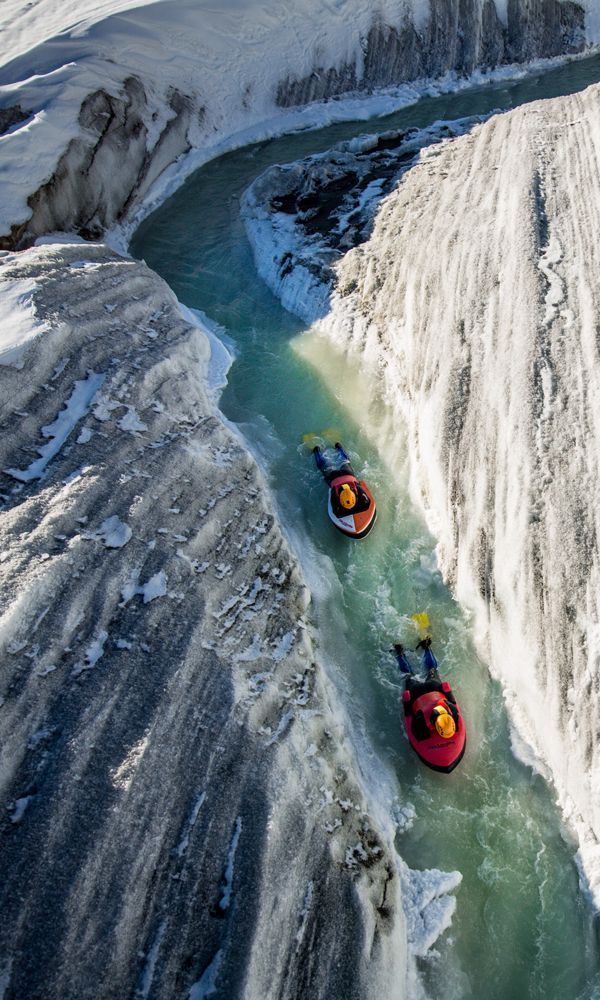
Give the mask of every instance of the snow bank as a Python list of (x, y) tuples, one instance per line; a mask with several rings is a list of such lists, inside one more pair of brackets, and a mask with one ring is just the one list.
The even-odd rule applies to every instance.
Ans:
[(22, 366), (25, 350), (35, 338), (48, 329), (48, 325), (36, 317), (33, 296), (36, 287), (33, 282), (26, 280), (16, 280), (5, 284), (2, 295), (3, 311), (3, 320), (0, 335), (0, 365)]

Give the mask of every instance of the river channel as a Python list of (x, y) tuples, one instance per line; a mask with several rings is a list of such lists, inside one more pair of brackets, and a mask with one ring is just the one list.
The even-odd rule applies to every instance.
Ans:
[[(600, 923), (581, 889), (575, 859), (576, 846), (563, 826), (548, 782), (515, 756), (502, 693), (474, 652), (470, 622), (440, 578), (435, 559), (435, 543), (409, 496), (407, 441), (367, 375), (287, 313), (258, 276), (239, 212), (239, 197), (252, 180), (272, 163), (291, 161), (362, 133), (411, 127), (514, 107), (525, 102), (575, 92), (600, 79), (600, 56), (524, 78), (423, 100), (390, 116), (293, 134), (238, 150), (207, 163), (139, 227), (130, 250), (164, 277), (183, 304), (202, 311), (221, 327), (236, 356), (218, 405), (239, 428), (263, 468), (280, 517), (303, 566), (312, 594), (320, 651), (337, 694), (352, 748), (374, 801), (398, 822), (397, 850), (412, 869), (438, 868), (463, 874), (452, 924), (418, 965), (429, 996), (501, 1000), (592, 1000), (600, 997)], [(413, 757), (402, 730), (399, 706), (403, 686), (389, 650), (393, 640), (416, 645), (412, 613), (428, 612), (442, 675), (452, 682), (468, 724), (468, 748), (462, 764), (449, 776), (429, 772)], [(301, 437), (329, 429), (342, 441), (378, 498), (379, 520), (372, 534), (360, 543), (339, 536), (326, 518), (326, 492)]]

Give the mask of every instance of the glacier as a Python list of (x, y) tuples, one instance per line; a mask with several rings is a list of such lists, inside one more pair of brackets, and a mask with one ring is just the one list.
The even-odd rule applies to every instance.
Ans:
[[(410, 872), (392, 848), (393, 823), (374, 811), (344, 737), (344, 716), (316, 655), (306, 584), (276, 519), (264, 480), (243, 442), (224, 423), (206, 387), (210, 332), (181, 311), (163, 282), (122, 252), (135, 225), (202, 163), (228, 149), (277, 133), (390, 110), (434, 89), (464, 86), (470, 73), (517, 72), (512, 64), (579, 52), (600, 41), (600, 19), (595, 1), (527, 3), (384, 1), (376, 18), (368, 0), (306, 0), (300, 5), (265, 3), (124, 2), (23, 4), (5, 0), (0, 75), (0, 298), (11, 319), (1, 338), (2, 508), (0, 521), (2, 794), (5, 803), (1, 994), (62, 997), (212, 995), (217, 985), (230, 996), (419, 996), (414, 956), (423, 955), (451, 920), (460, 873)], [(548, 310), (559, 292), (557, 245), (549, 242), (538, 270), (549, 285)], [(423, 469), (416, 490), (433, 518), (441, 479), (428, 484)], [(50, 456), (40, 438), (60, 422), (65, 434)], [(452, 575), (449, 555), (444, 564), (466, 604), (468, 571)], [(584, 784), (571, 813), (585, 825)], [(80, 400), (78, 386), (96, 380), (94, 396)], [(231, 518), (231, 493), (247, 498)]]
[[(1, 412), (0, 637), (3, 653), (0, 696), (1, 788), (4, 809), (0, 946), (13, 996), (165, 996), (192, 988), (220, 952), (219, 988), (231, 996), (364, 995), (405, 996), (414, 968), (413, 956), (442, 930), (454, 907), (459, 873), (414, 873), (427, 886), (402, 900), (401, 883), (409, 890), (414, 876), (392, 850), (393, 823), (371, 813), (345, 734), (344, 717), (317, 657), (306, 585), (273, 513), (266, 484), (243, 443), (223, 422), (206, 388), (209, 340), (157, 275), (103, 245), (62, 240), (0, 258), (0, 282), (28, 288), (27, 304), (48, 327), (24, 366), (4, 366)], [(51, 438), (52, 455), (35, 458), (39, 431)]]
[[(389, 405), (408, 428), (412, 492), (437, 540), (439, 565), (462, 605), (472, 610), (481, 656), (502, 683), (514, 729), (514, 751), (552, 780), (563, 814), (577, 835), (583, 887), (600, 904), (600, 815), (597, 706), (600, 694), (598, 504), (598, 293), (596, 277), (600, 135), (595, 121), (600, 89), (594, 85), (578, 95), (531, 104), (424, 147), (399, 174), (394, 189), (365, 215), (356, 162), (378, 146), (372, 137), (261, 175), (244, 197), (246, 222), (261, 273), (287, 306), (370, 369)], [(312, 189), (327, 191), (330, 182), (338, 200), (320, 226), (332, 236), (326, 261), (303, 200)], [(335, 222), (347, 217), (373, 229), (369, 239), (346, 251)]]

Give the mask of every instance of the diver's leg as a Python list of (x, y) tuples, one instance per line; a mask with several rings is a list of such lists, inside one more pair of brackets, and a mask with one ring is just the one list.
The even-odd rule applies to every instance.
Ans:
[(342, 443), (336, 442), (335, 447), (339, 460), (339, 473), (355, 476), (355, 474), (350, 462), (350, 458), (341, 444)]
[(408, 675), (412, 675), (413, 672), (410, 664), (406, 657), (404, 649), (401, 644), (395, 644), (394, 649), (397, 659), (398, 666), (401, 672)]
[(312, 449), (315, 460), (317, 467), (320, 471), (323, 471), (325, 464), (325, 458), (321, 448), (317, 445)]
[(438, 664), (433, 652), (429, 649), (427, 649), (423, 657), (423, 666), (426, 671), (426, 679), (429, 681), (434, 681), (441, 684), (441, 679), (438, 672)]
[(330, 461), (323, 451), (318, 445), (313, 448), (313, 453), (317, 467), (327, 481), (328, 481), (328, 473), (331, 471), (332, 465)]
[(322, 450), (319, 446), (314, 446), (313, 451), (317, 467), (321, 472), (327, 484), (331, 486), (331, 481), (341, 473), (336, 464), (332, 461), (329, 455)]
[(430, 647), (424, 649), (423, 660), (422, 660), (424, 669), (428, 671), (433, 670), (437, 670), (438, 665), (435, 657)]
[(426, 680), (441, 683), (441, 679), (438, 672), (438, 664), (435, 656), (431, 648), (431, 639), (428, 635), (417, 644), (417, 649), (422, 649), (422, 666), (426, 676)]

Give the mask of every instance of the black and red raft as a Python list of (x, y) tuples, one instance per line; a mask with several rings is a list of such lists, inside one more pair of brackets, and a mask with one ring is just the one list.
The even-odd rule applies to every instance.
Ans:
[(431, 641), (428, 637), (419, 644), (424, 651), (423, 662), (428, 674), (424, 680), (416, 678), (401, 646), (395, 646), (399, 667), (406, 676), (406, 688), (403, 694), (404, 724), (409, 741), (420, 760), (430, 768), (439, 772), (450, 773), (460, 762), (464, 754), (466, 745), (466, 732), (465, 723), (450, 684), (441, 680), (437, 671), (437, 662), (430, 648)]
[(313, 453), (317, 467), (321, 472), (329, 488), (328, 501), (328, 516), (338, 530), (348, 537), (359, 539), (364, 538), (372, 529), (376, 521), (377, 513), (374, 497), (364, 480), (358, 479), (350, 463), (348, 455), (340, 442), (336, 442), (334, 449), (323, 450), (320, 446), (313, 447)]

